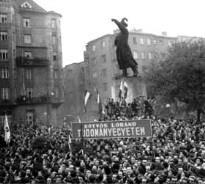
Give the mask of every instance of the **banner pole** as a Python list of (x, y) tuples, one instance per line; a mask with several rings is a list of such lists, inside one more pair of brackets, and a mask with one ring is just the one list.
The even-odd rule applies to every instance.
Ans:
[[(81, 145), (82, 143), (81, 151), (82, 149), (82, 154), (84, 154), (84, 145), (83, 132), (83, 126), (82, 121), (80, 121), (81, 125)], [(86, 113), (86, 112), (85, 111), (85, 113)]]

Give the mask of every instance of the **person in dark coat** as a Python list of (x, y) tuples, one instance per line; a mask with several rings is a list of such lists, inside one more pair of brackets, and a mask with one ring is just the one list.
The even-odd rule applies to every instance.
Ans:
[(119, 21), (115, 19), (111, 19), (119, 28), (120, 29), (120, 33), (117, 36), (115, 40), (116, 52), (117, 59), (118, 63), (120, 69), (123, 70), (123, 76), (127, 76), (127, 68), (131, 68), (134, 74), (134, 76), (137, 76), (138, 74), (138, 65), (134, 58), (133, 57), (131, 50), (128, 44), (128, 40), (129, 34), (127, 27), (128, 26), (126, 22), (127, 20), (127, 18), (123, 18), (119, 23)]

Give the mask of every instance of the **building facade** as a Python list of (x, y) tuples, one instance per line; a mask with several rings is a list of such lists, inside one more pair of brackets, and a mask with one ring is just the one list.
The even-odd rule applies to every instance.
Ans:
[(3, 120), (6, 113), (9, 117), (11, 122), (25, 123), (32, 124), (35, 122), (41, 124), (57, 124), (58, 107), (63, 103), (62, 72), (62, 59), (61, 36), (60, 23), (61, 15), (52, 11), (46, 11), (32, 0), (2, 0), (0, 3), (0, 91), (0, 111), (1, 121)]
[(60, 107), (61, 111), (61, 117), (70, 116), (74, 117), (75, 119), (78, 115), (81, 118), (83, 118), (84, 114), (84, 93), (87, 85), (86, 82), (87, 82), (86, 79), (87, 71), (86, 73), (87, 67), (87, 63), (85, 62), (81, 62), (79, 63), (75, 63), (65, 66), (63, 71), (64, 81), (64, 95), (65, 103)]
[[(117, 33), (116, 31), (114, 34), (108, 34), (96, 39), (89, 42), (86, 46), (85, 56), (84, 59), (88, 66), (88, 76), (87, 80), (89, 81), (87, 88), (94, 94), (96, 89), (100, 92), (101, 100), (105, 103), (108, 98), (112, 98), (117, 101), (119, 92), (121, 79), (123, 78), (118, 77), (123, 73), (119, 70), (118, 63), (116, 57), (114, 41)], [(176, 37), (169, 37), (164, 33), (160, 35), (149, 34), (136, 31), (131, 31), (129, 35), (129, 44), (132, 51), (134, 57), (138, 64), (139, 77), (134, 79), (135, 78), (125, 78), (129, 88), (127, 102), (132, 101), (132, 99), (138, 96), (147, 96), (146, 85), (143, 80), (143, 76), (146, 69), (152, 62), (157, 61), (157, 58), (162, 57), (166, 53), (168, 48), (176, 41)], [(94, 99), (91, 103), (89, 108), (90, 114), (96, 113), (96, 103)], [(132, 76), (132, 72), (130, 68), (128, 71), (128, 75)]]

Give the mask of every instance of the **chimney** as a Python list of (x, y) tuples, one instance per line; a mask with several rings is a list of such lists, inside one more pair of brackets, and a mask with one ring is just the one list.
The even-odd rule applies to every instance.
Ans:
[(167, 32), (163, 31), (162, 34), (162, 36), (167, 36)]

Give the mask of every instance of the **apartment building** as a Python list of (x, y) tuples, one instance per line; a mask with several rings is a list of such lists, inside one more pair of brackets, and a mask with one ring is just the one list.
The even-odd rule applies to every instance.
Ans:
[(0, 115), (2, 122), (6, 113), (9, 117), (11, 123), (26, 123), (31, 124), (35, 123), (44, 124), (58, 124), (58, 110), (63, 101), (62, 64), (61, 34), (60, 23), (61, 15), (53, 11), (46, 11), (32, 0), (1, 0), (0, 3)]

